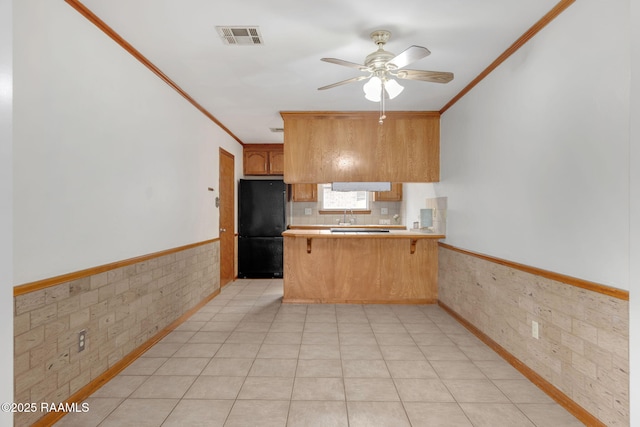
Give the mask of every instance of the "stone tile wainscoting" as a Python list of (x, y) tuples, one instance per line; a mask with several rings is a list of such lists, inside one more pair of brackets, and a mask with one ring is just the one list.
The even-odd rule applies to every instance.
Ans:
[[(607, 426), (629, 426), (629, 419), (628, 294), (611, 288), (610, 294), (583, 288), (534, 274), (441, 244), (439, 251), (439, 299), (443, 306), (451, 310), (500, 346), (571, 400)], [(532, 338), (532, 320), (539, 323), (539, 339)]]
[[(98, 268), (101, 272), (28, 292), (14, 292), (14, 364), (15, 402), (61, 403), (103, 374), (130, 353), (152, 340), (169, 325), (192, 308), (219, 291), (219, 240), (213, 240), (123, 262)], [(15, 414), (15, 426), (29, 426), (45, 414), (36, 412)], [(80, 353), (78, 347), (78, 334), (86, 329), (86, 349)]]

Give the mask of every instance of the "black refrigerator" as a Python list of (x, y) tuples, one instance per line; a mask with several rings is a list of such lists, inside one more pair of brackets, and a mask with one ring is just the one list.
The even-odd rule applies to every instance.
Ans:
[(238, 244), (238, 278), (281, 278), (283, 274), (283, 238), (281, 234), (286, 228), (286, 187), (283, 180), (240, 180), (239, 191), (238, 227), (239, 231)]

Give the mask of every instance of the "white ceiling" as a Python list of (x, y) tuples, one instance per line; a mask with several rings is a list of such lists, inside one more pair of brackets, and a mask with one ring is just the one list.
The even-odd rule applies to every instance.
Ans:
[[(362, 64), (365, 57), (377, 48), (368, 36), (373, 30), (386, 29), (393, 33), (384, 49), (397, 54), (411, 45), (426, 46), (432, 54), (406, 67), (412, 69), (454, 72), (454, 80), (447, 84), (401, 80), (405, 90), (401, 95), (387, 103), (387, 110), (439, 110), (556, 4), (558, 0), (365, 0), (232, 0), (82, 0), (83, 4), (138, 50), (216, 118), (244, 143), (280, 143), (284, 136), (280, 133), (271, 133), (270, 128), (283, 126), (279, 111), (351, 111), (378, 110), (379, 105), (366, 100), (362, 91), (363, 81), (320, 91), (318, 87), (363, 74), (357, 70), (319, 61), (323, 57), (333, 57)], [(262, 46), (225, 46), (214, 26), (259, 26), (264, 42)]]

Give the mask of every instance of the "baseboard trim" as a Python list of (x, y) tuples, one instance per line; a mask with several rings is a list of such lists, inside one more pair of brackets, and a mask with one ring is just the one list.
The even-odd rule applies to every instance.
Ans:
[[(210, 301), (221, 293), (219, 288), (177, 319), (160, 331), (150, 339), (128, 354), (102, 374), (83, 387), (67, 399), (64, 403), (72, 404), (81, 402), (112, 379), (137, 359), (145, 352), (194, 314)], [(67, 412), (49, 412), (33, 424), (32, 427), (44, 427), (51, 426), (65, 416)]]
[(450, 307), (441, 301), (437, 303), (441, 307), (472, 333), (490, 347), (497, 353), (538, 387), (578, 419), (586, 425), (594, 427), (606, 427), (606, 425), (571, 399), (565, 394), (526, 365), (510, 353), (491, 338), (473, 325)]
[(591, 291), (613, 297), (622, 300), (629, 301), (629, 292), (621, 289), (612, 287), (554, 272), (537, 268), (490, 256), (463, 249), (441, 242), (437, 244), (443, 248), (478, 258), (495, 263), (532, 274)]
[(237, 276), (233, 276), (235, 277), (230, 281), (222, 285), (221, 284), (221, 288), (223, 288), (233, 283), (238, 280), (238, 277)]
[(65, 274), (20, 285), (13, 288), (13, 296), (15, 297), (33, 292), (74, 280), (76, 280), (119, 268), (150, 260), (156, 258), (179, 252), (196, 247), (215, 242), (221, 240), (217, 238), (165, 250), (153, 253), (119, 261)]

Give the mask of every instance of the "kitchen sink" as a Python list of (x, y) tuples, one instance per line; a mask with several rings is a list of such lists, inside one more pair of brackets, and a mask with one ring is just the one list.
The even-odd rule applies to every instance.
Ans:
[(332, 232), (363, 233), (388, 233), (389, 231), (388, 229), (376, 228), (361, 228), (350, 227), (346, 228), (331, 228), (330, 231)]

